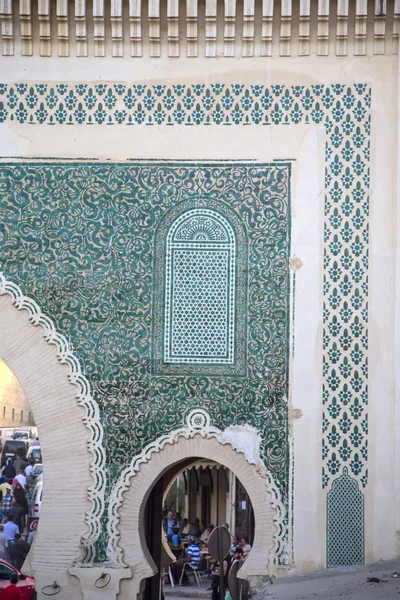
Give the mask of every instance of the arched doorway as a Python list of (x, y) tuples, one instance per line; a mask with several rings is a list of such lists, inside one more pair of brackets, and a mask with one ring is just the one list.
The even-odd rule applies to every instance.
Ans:
[[(159, 571), (148, 544), (149, 536), (153, 535), (158, 541), (161, 535), (162, 501), (164, 492), (179, 472), (198, 461), (214, 461), (232, 471), (246, 489), (253, 506), (255, 523), (253, 547), (241, 571), (241, 576), (251, 581), (267, 575), (273, 571), (272, 559), (277, 543), (275, 536), (278, 530), (277, 519), (281, 518), (283, 508), (276, 505), (275, 492), (271, 487), (264, 468), (261, 463), (255, 464), (246, 459), (243, 451), (235, 450), (231, 444), (223, 441), (219, 432), (201, 427), (171, 435), (169, 442), (163, 441), (162, 445), (153, 445), (152, 451), (148, 450), (140, 460), (133, 461), (130, 470), (126, 470), (112, 494), (113, 507), (118, 506), (119, 497), (120, 510), (109, 521), (115, 534), (113, 545), (114, 558), (119, 555), (122, 564), (131, 568), (133, 579), (121, 581), (121, 599), (144, 598), (147, 578), (151, 578)], [(149, 531), (146, 527), (148, 516), (145, 511), (152, 510), (152, 518), (159, 531)], [(160, 553), (168, 555), (168, 551), (165, 547), (160, 549)], [(149, 498), (153, 498), (153, 507), (148, 505)], [(157, 562), (168, 557), (157, 556)]]
[[(169, 584), (180, 575), (179, 564), (174, 565), (161, 583), (162, 574), (167, 573), (171, 560), (171, 554), (178, 560), (185, 557), (189, 541), (188, 535), (196, 537), (196, 544), (202, 552), (199, 567), (200, 579), (204, 579), (208, 588), (211, 582), (206, 578), (212, 564), (205, 559), (208, 538), (215, 525), (223, 526), (229, 530), (236, 547), (244, 537), (249, 545), (253, 543), (255, 526), (254, 513), (247, 491), (235, 474), (218, 462), (199, 458), (195, 460), (187, 459), (175, 465), (156, 482), (147, 501), (145, 512), (145, 528), (146, 542), (157, 569), (154, 577), (146, 579), (144, 598), (150, 600), (161, 596), (159, 588), (163, 589), (166, 598), (177, 591)], [(174, 546), (173, 533), (178, 534), (179, 544)], [(162, 527), (160, 532), (160, 514), (162, 521)], [(173, 514), (172, 522), (167, 519)], [(178, 592), (182, 597), (182, 588)], [(179, 522), (180, 532), (176, 526)]]
[[(70, 349), (67, 340), (57, 333), (51, 320), (42, 314), (37, 304), (29, 298), (25, 297), (17, 286), (7, 281), (0, 272), (0, 356), (18, 380), (28, 400), (34, 420), (39, 432), (42, 451), (46, 461), (46, 500), (43, 504), (38, 532), (33, 546), (24, 565), (24, 573), (35, 575), (37, 591), (57, 581), (60, 588), (58, 599), (63, 600), (81, 596), (79, 580), (69, 574), (71, 566), (85, 560), (84, 555), (91, 552), (101, 514), (97, 516), (93, 514), (94, 497), (99, 511), (102, 505), (101, 492), (101, 480), (95, 479), (101, 467), (101, 449), (96, 457), (97, 464), (93, 465), (96, 444), (101, 446), (101, 426), (97, 408), (91, 399), (88, 385), (77, 361)], [(94, 440), (90, 427), (95, 429), (98, 440)]]
[[(3, 472), (3, 477), (15, 477), (19, 479), (19, 484), (14, 495), (18, 505), (24, 509), (25, 516), (21, 524), (21, 515), (16, 515), (21, 534), (25, 534), (21, 527), (27, 526), (27, 534), (36, 532), (36, 528), (41, 500), (41, 490), (35, 490), (34, 482), (41, 483), (42, 475), (42, 456), (38, 434), (29, 402), (18, 380), (4, 360), (0, 356), (0, 468), (4, 469), (7, 463), (11, 464), (13, 468), (7, 475)], [(11, 480), (3, 482), (2, 490), (3, 496), (3, 513), (11, 508), (4, 499), (8, 485), (11, 494)], [(26, 474), (24, 470), (32, 460), (35, 464), (32, 472), (29, 471), (28, 480), (24, 479)], [(36, 497), (34, 512), (32, 506), (28, 509), (28, 501), (32, 496)], [(25, 496), (25, 484), (29, 485), (28, 499)], [(30, 526), (35, 515), (35, 524), (34, 529), (30, 530)]]

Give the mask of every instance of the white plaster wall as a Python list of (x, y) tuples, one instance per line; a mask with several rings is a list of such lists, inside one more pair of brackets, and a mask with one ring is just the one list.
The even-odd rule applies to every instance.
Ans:
[(395, 434), (396, 438), (395, 449), (395, 472), (396, 494), (396, 524), (398, 548), (397, 552), (400, 553), (400, 454), (400, 371), (399, 367), (400, 363), (400, 278), (400, 198), (400, 142), (399, 127), (400, 107), (399, 105), (400, 79), (398, 75), (397, 82), (396, 115), (397, 119), (397, 151), (396, 174), (397, 187), (396, 194), (396, 267), (395, 276), (396, 274), (395, 289), (396, 298), (395, 307), (395, 326), (394, 330), (395, 336), (395, 358), (394, 362), (395, 380), (395, 398), (396, 402), (395, 411)]
[(380, 73), (380, 82), (373, 86), (372, 102), (371, 153), (370, 246), (369, 305), (369, 483), (365, 493), (366, 503), (365, 521), (367, 534), (365, 552), (366, 562), (389, 559), (397, 555), (395, 490), (396, 486), (395, 401), (396, 372), (398, 378), (399, 364), (395, 362), (394, 350), (395, 338), (395, 306), (399, 301), (395, 287), (396, 267), (397, 177), (396, 172), (397, 146), (397, 96), (396, 63), (390, 71)]
[[(293, 175), (292, 252), (304, 262), (296, 277), (296, 352), (292, 370), (291, 400), (294, 407), (301, 409), (303, 416), (293, 424), (295, 451), (294, 542), (296, 570), (303, 571), (325, 567), (325, 493), (321, 489), (321, 386), (322, 366), (321, 343), (322, 313), (322, 290), (323, 128), (298, 125), (290, 127), (192, 127), (98, 126), (54, 127), (7, 124), (2, 126), (1, 153), (8, 157), (84, 157), (116, 160), (133, 159), (249, 159), (260, 161), (294, 158)], [(378, 56), (368, 58), (328, 58), (243, 59), (211, 61), (182, 58), (178, 60), (80, 59), (12, 59), (12, 68), (5, 68), (7, 58), (0, 62), (4, 81), (128, 81), (153, 85), (161, 83), (227, 83), (297, 84), (366, 82), (372, 84), (372, 116), (370, 300), (370, 390), (369, 409), (370, 413), (369, 484), (366, 490), (366, 561), (396, 556), (395, 468), (395, 373), (399, 370), (394, 361), (394, 349), (396, 214), (397, 86), (397, 57)]]

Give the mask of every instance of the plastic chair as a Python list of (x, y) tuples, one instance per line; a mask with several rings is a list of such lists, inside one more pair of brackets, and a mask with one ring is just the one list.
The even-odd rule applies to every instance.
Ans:
[(174, 580), (171, 565), (170, 565), (168, 569), (168, 574), (171, 586), (172, 587), (174, 587)]
[(179, 582), (179, 586), (181, 586), (183, 577), (186, 569), (190, 569), (190, 570), (193, 574), (195, 581), (200, 589), (202, 587), (201, 580), (199, 576), (197, 566), (196, 568), (191, 565), (187, 562), (185, 563), (184, 563)]

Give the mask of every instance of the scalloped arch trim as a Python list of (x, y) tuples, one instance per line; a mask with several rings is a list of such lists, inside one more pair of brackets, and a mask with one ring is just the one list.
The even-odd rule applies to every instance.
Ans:
[[(256, 447), (253, 428), (248, 428), (248, 438), (250, 447), (240, 444), (235, 445), (226, 432), (212, 426), (210, 417), (206, 411), (198, 409), (190, 412), (187, 418), (185, 427), (177, 429), (145, 447), (141, 453), (133, 458), (128, 467), (123, 470), (110, 495), (108, 514), (108, 559), (113, 566), (120, 567), (130, 565), (132, 559), (126, 556), (127, 552), (117, 525), (124, 531), (122, 513), (125, 502), (132, 502), (127, 499), (135, 477), (141, 474), (144, 465), (154, 462), (154, 473), (146, 474), (146, 484), (149, 476), (153, 477), (153, 484), (162, 473), (159, 468), (163, 458), (154, 461), (155, 455), (160, 454), (165, 450), (168, 456), (174, 451), (167, 448), (183, 440), (195, 440), (196, 436), (201, 440), (214, 440), (220, 444), (218, 454), (214, 451), (213, 459), (231, 469), (241, 480), (245, 484), (242, 478), (246, 471), (251, 474), (254, 484), (246, 488), (251, 498), (255, 512), (266, 508), (263, 504), (271, 504), (271, 525), (274, 530), (271, 534), (272, 547), (269, 552), (268, 568), (271, 573), (289, 565), (291, 560), (287, 514), (280, 492), (271, 475), (257, 456)], [(146, 501), (146, 489), (140, 488), (140, 492), (143, 496), (141, 508), (136, 498), (134, 509), (130, 503), (129, 512), (134, 514), (140, 527), (140, 518), (139, 513)], [(143, 553), (149, 564), (143, 567), (143, 577), (151, 575), (149, 561), (145, 547)], [(176, 463), (188, 456), (186, 446), (181, 455), (177, 454)], [(200, 447), (194, 455), (202, 456)], [(224, 451), (225, 446), (229, 446), (229, 452)], [(265, 545), (262, 553), (265, 555)]]

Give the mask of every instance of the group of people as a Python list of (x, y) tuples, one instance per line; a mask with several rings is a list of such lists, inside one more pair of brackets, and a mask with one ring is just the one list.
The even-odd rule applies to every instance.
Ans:
[[(196, 518), (190, 522), (186, 519), (181, 519), (180, 514), (169, 511), (163, 521), (163, 529), (170, 548), (178, 560), (172, 566), (172, 572), (176, 583), (182, 582), (183, 586), (189, 583), (186, 572), (182, 573), (186, 562), (192, 571), (205, 571), (211, 580), (212, 600), (219, 600), (220, 573), (221, 565), (208, 554), (208, 540), (215, 526), (211, 524), (206, 527)], [(236, 535), (231, 536), (232, 543), (230, 551), (223, 561), (223, 573), (226, 588), (230, 566), (236, 560), (244, 560), (252, 549), (247, 538), (243, 536), (240, 538)], [(229, 525), (225, 523), (221, 525), (229, 531)]]
[(27, 523), (27, 517), (34, 501), (34, 493), (35, 479), (34, 472), (35, 460), (30, 460), (27, 464), (18, 454), (13, 462), (10, 457), (0, 473), (0, 558), (6, 559), (20, 570), (36, 534), (36, 530), (30, 533), (27, 540), (22, 537)]

